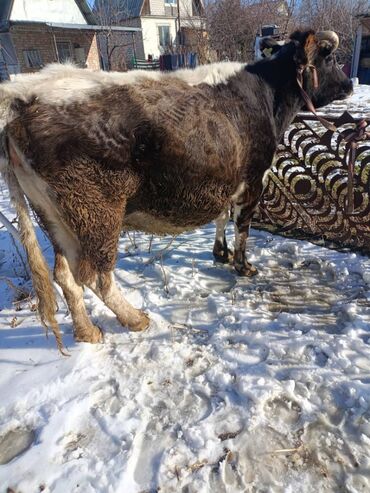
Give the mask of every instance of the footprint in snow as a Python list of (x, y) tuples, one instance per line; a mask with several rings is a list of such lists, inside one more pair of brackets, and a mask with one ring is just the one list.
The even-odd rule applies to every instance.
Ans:
[(0, 465), (6, 464), (26, 451), (31, 447), (35, 440), (36, 435), (34, 430), (24, 429), (17, 428), (17, 429), (9, 431), (0, 438)]
[(225, 349), (223, 353), (223, 357), (229, 361), (236, 362), (242, 365), (246, 365), (250, 366), (257, 365), (266, 361), (269, 355), (269, 350), (267, 346), (263, 345), (249, 345), (240, 341), (236, 342), (232, 340), (227, 340), (228, 344)]
[(267, 418), (269, 422), (274, 424), (278, 428), (290, 428), (295, 427), (299, 422), (301, 416), (302, 410), (300, 405), (296, 402), (285, 396), (281, 396), (268, 401), (265, 403), (264, 410)]

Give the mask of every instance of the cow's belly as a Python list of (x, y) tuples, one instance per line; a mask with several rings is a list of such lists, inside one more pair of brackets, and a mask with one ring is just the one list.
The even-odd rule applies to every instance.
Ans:
[(182, 214), (170, 212), (166, 215), (166, 211), (135, 211), (125, 215), (123, 222), (123, 230), (136, 230), (158, 235), (172, 234), (174, 235), (194, 229), (208, 223), (213, 220), (227, 207), (227, 203), (221, 207), (211, 210), (194, 211), (193, 213)]
[(173, 220), (161, 217), (145, 212), (135, 212), (125, 216), (123, 224), (123, 230), (137, 230), (152, 234), (161, 235), (169, 234), (176, 235), (185, 231), (193, 229), (201, 225), (199, 222), (189, 220), (185, 222), (181, 220), (181, 224), (176, 224)]
[(123, 221), (123, 229), (138, 230), (154, 234), (178, 234), (185, 231), (194, 229), (210, 222), (219, 216), (222, 211), (229, 205), (234, 186), (225, 184), (219, 185), (197, 186), (189, 187), (180, 183), (178, 186), (166, 187), (165, 191), (159, 187), (155, 187), (150, 190), (144, 189), (136, 198), (129, 199)]

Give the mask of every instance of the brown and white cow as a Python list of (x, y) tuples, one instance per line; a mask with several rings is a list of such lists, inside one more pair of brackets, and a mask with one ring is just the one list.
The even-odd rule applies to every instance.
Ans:
[[(249, 275), (251, 268), (245, 257), (245, 246), (251, 216), (261, 194), (263, 174), (270, 165), (281, 135), (304, 104), (297, 82), (297, 69), (311, 68), (304, 71), (304, 87), (317, 107), (347, 96), (352, 90), (352, 84), (336, 65), (333, 55), (338, 39), (333, 32), (316, 34), (310, 31), (295, 33), (273, 58), (252, 65), (234, 64), (219, 64), (170, 75), (126, 75), (91, 72), (71, 67), (54, 67), (0, 86), (0, 117), (5, 123), (1, 133), (3, 155), (0, 162), (19, 216), (19, 227), (30, 265), (42, 322), (52, 328), (61, 347), (59, 330), (55, 317), (56, 301), (51, 281), (28, 214), (26, 197), (49, 236), (55, 251), (55, 280), (61, 286), (73, 319), (75, 339), (79, 341), (96, 342), (101, 340), (101, 332), (89, 319), (83, 299), (83, 286), (91, 288), (114, 313), (123, 325), (136, 332), (149, 326), (149, 316), (127, 303), (113, 277), (119, 234), (122, 229), (136, 229), (156, 234), (175, 233), (195, 228), (217, 218), (234, 201), (236, 232), (234, 264), (238, 274)], [(320, 83), (317, 89), (312, 86), (311, 67), (316, 68)], [(226, 245), (216, 243), (215, 254), (222, 257)]]

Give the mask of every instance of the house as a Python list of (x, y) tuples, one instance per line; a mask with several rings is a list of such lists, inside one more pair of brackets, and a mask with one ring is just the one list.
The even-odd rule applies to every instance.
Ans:
[(356, 34), (352, 59), (351, 68), (351, 77), (358, 77), (361, 84), (370, 84), (370, 13), (358, 16), (359, 24)]
[(94, 16), (85, 0), (0, 0), (0, 80), (11, 78), (15, 74), (20, 72), (24, 73), (37, 71), (43, 66), (49, 63), (70, 60), (83, 67), (94, 69), (113, 69), (118, 70), (126, 68), (126, 60), (131, 58), (135, 51), (136, 43), (141, 44), (141, 29), (137, 27), (114, 26), (110, 27), (98, 25)]
[(124, 10), (125, 23), (142, 29), (143, 48), (143, 52), (138, 55), (146, 59), (151, 58), (157, 58), (162, 54), (171, 51), (178, 51), (181, 49), (187, 51), (198, 51), (197, 49), (206, 36), (205, 32), (204, 11), (203, 0), (129, 0), (125, 2), (125, 12)]

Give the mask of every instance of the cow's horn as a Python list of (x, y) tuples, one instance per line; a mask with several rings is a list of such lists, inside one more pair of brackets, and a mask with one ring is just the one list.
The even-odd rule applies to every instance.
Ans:
[(321, 31), (316, 33), (316, 38), (320, 45), (322, 42), (329, 41), (332, 46), (334, 51), (338, 48), (339, 44), (339, 38), (337, 34), (333, 31)]

